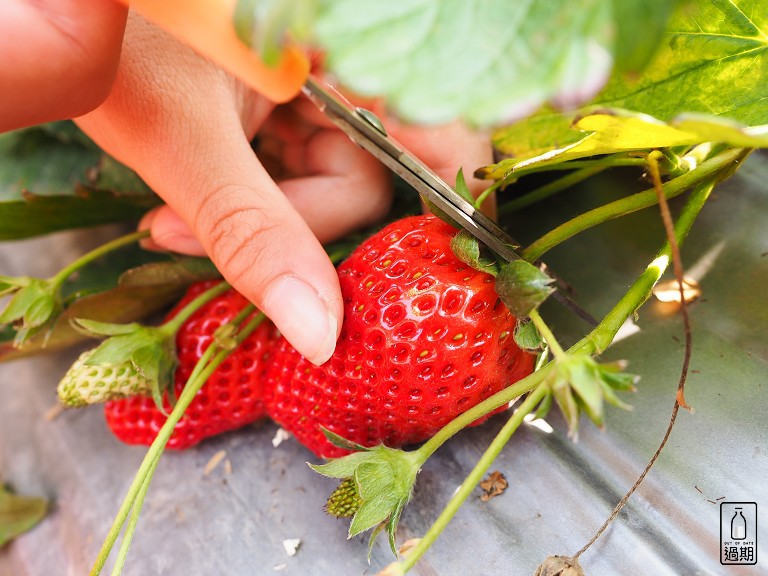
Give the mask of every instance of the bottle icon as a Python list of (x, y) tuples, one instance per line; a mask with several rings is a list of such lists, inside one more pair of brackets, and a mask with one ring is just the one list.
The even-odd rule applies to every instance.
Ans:
[(731, 538), (734, 540), (742, 540), (746, 539), (746, 520), (743, 515), (741, 507), (736, 507), (735, 510), (734, 515), (731, 521)]

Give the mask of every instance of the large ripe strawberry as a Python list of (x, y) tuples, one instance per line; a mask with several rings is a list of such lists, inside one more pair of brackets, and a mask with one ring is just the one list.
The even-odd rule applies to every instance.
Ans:
[(393, 223), (362, 244), (338, 269), (344, 303), (344, 322), (335, 353), (327, 363), (318, 367), (309, 363), (282, 337), (273, 345), (265, 389), (268, 414), (318, 456), (335, 457), (346, 452), (328, 442), (321, 430), (322, 426), (351, 441), (368, 446), (382, 443), (393, 448), (426, 440), (457, 415), (532, 371), (534, 358), (516, 345), (513, 336), (516, 321), (494, 291), (494, 277), (463, 264), (452, 252), (450, 243), (457, 230), (433, 216), (415, 216)]
[[(255, 332), (240, 345), (212, 375), (198, 393), (177, 425), (168, 444), (169, 448), (182, 449), (193, 445), (208, 437), (244, 426), (265, 416), (262, 387), (265, 355), (275, 336), (274, 325), (264, 321)], [(210, 343), (217, 328), (235, 317), (247, 304), (246, 298), (233, 290), (229, 290), (200, 308), (179, 330), (176, 341), (179, 364), (175, 376), (175, 393), (179, 396), (196, 363)], [(126, 399), (106, 402), (105, 415), (109, 427), (120, 440), (132, 444), (151, 444), (167, 417), (158, 409), (150, 396), (136, 396)], [(172, 312), (171, 316), (213, 283), (207, 282), (194, 285)]]

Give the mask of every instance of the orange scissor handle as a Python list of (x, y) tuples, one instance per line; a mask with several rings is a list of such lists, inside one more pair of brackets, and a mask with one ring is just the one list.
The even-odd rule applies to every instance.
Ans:
[(278, 64), (274, 67), (268, 66), (237, 37), (233, 22), (233, 16), (237, 0), (118, 0), (135, 10), (229, 72), (272, 101), (280, 103), (290, 100), (298, 94), (310, 70), (309, 60), (301, 50), (294, 46), (286, 47)]

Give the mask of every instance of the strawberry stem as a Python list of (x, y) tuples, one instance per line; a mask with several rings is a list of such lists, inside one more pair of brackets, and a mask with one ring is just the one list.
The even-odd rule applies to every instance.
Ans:
[(499, 208), (499, 216), (503, 217), (550, 197), (610, 167), (610, 166), (597, 165), (579, 169), (524, 194), (512, 200), (504, 202)]
[(136, 501), (131, 509), (131, 515), (125, 530), (119, 551), (113, 568), (112, 575), (119, 575), (122, 571), (127, 555), (136, 527), (141, 510), (152, 478), (160, 458), (160, 454), (158, 454), (148, 472), (147, 476), (141, 486), (136, 497)]
[[(657, 204), (658, 200), (656, 190), (652, 188), (604, 205), (584, 213), (555, 228), (535, 241), (522, 251), (521, 255), (530, 262), (536, 261), (549, 250), (579, 233), (609, 220), (617, 218)], [(721, 174), (729, 172), (735, 163), (739, 162), (751, 151), (744, 149), (727, 149), (680, 176), (663, 184), (664, 196), (669, 199), (679, 195), (700, 183), (719, 178)]]
[[(169, 416), (148, 450), (130, 487), (98, 555), (90, 574), (95, 576), (100, 574), (107, 559), (131, 510), (136, 507), (135, 513), (137, 517), (159, 459), (177, 424), (201, 387), (224, 360), (228, 357), (232, 350), (227, 348), (220, 348), (215, 339), (202, 355)], [(264, 314), (258, 313), (250, 319), (247, 323), (234, 337), (238, 344), (250, 335), (264, 319)], [(250, 305), (245, 307), (230, 324), (239, 326), (256, 308)], [(130, 539), (121, 555), (125, 556), (133, 534), (132, 530), (125, 535)], [(112, 573), (119, 574), (122, 564), (115, 567), (118, 571)]]
[(159, 328), (167, 335), (175, 334), (188, 319), (204, 305), (232, 287), (227, 282), (223, 281), (213, 286), (196, 297), (186, 305), (174, 316)]
[(142, 230), (118, 238), (104, 244), (81, 256), (63, 268), (49, 280), (53, 285), (58, 286), (64, 283), (68, 277), (88, 264), (110, 252), (145, 238), (149, 237), (149, 230)]
[(565, 358), (566, 354), (550, 329), (538, 312), (538, 309), (534, 309), (529, 312), (529, 316), (541, 336), (552, 352), (556, 359), (560, 359)]
[(525, 416), (534, 411), (543, 398), (549, 393), (547, 385), (538, 385), (526, 398), (505, 424), (488, 447), (473, 469), (467, 476), (441, 513), (415, 547), (411, 549), (400, 564), (403, 573), (411, 569), (439, 536), (481, 480), (488, 469), (514, 433), (524, 421)]

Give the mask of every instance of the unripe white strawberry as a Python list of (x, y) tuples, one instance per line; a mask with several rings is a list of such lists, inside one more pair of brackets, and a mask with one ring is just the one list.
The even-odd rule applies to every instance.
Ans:
[(82, 353), (69, 369), (60, 382), (57, 389), (59, 400), (68, 407), (78, 407), (138, 395), (152, 395), (152, 382), (139, 373), (131, 361), (126, 361), (113, 364), (88, 364), (89, 359), (93, 356), (96, 349), (91, 349)]

